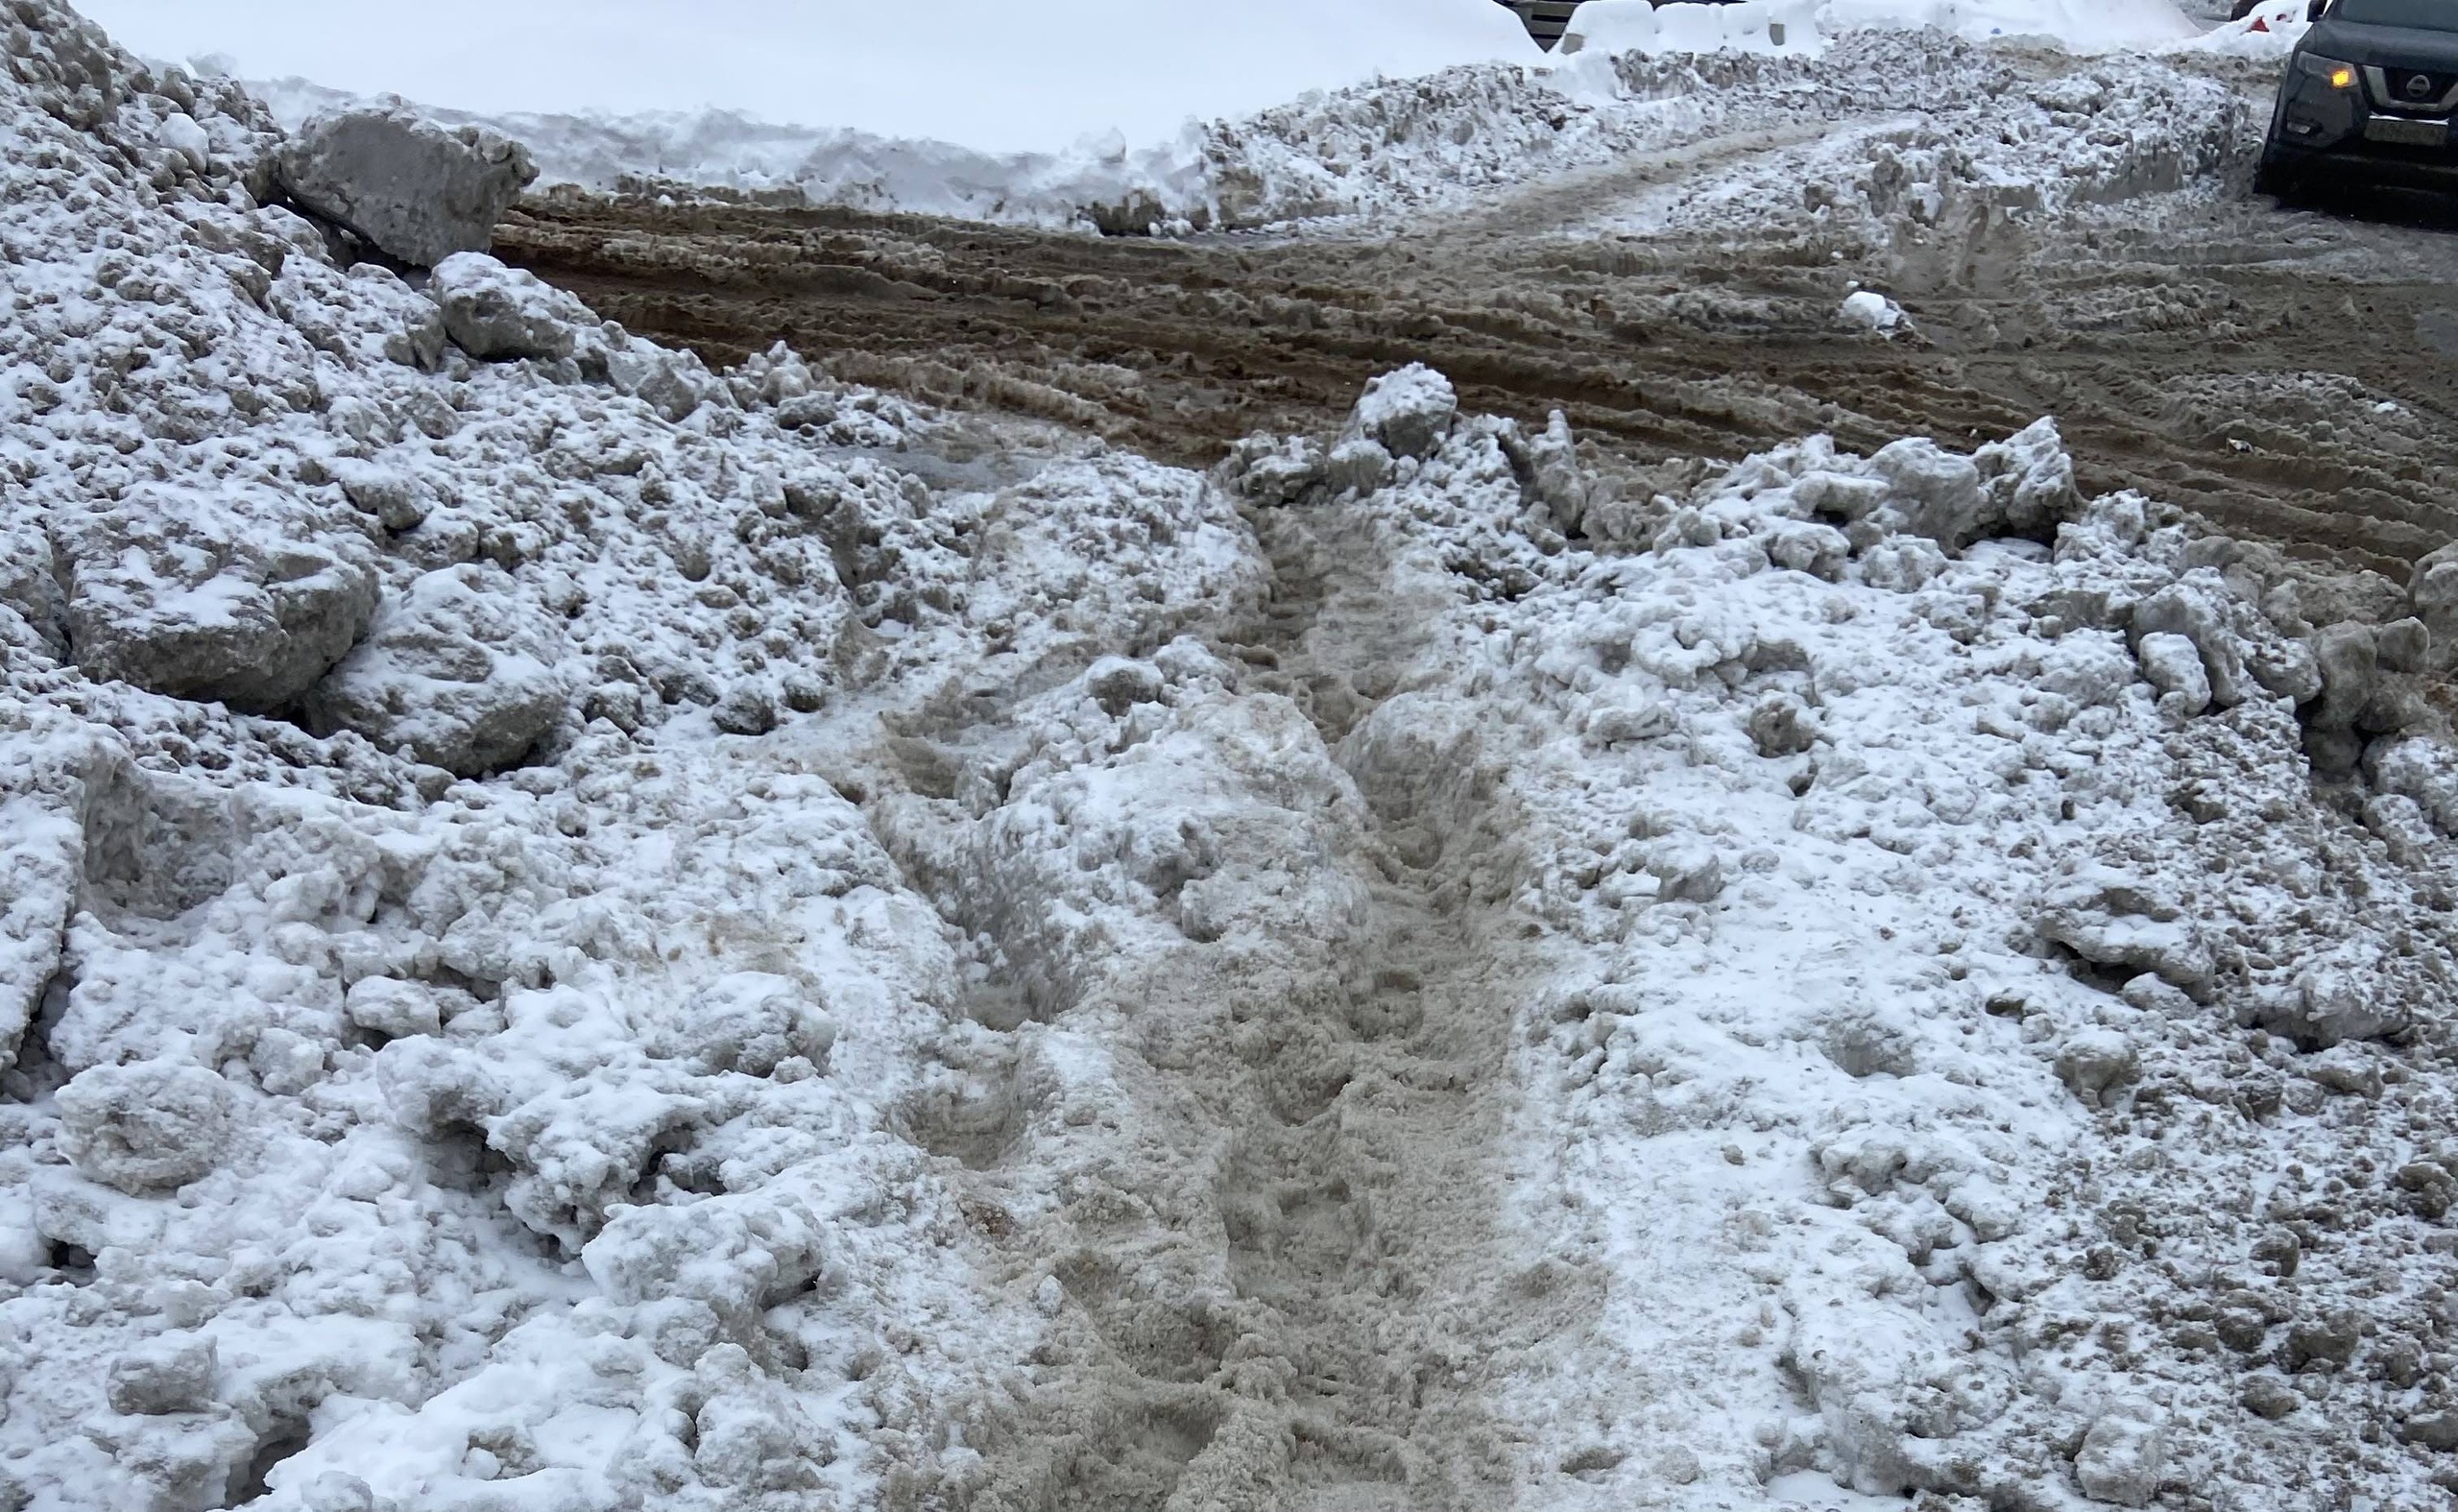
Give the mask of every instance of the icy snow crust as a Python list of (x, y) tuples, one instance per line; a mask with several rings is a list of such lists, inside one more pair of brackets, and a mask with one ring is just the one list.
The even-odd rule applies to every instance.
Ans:
[(1343, 1495), (1431, 1506), (1754, 1506), (1815, 1480), (1951, 1508), (2422, 1506), (2450, 1447), (2449, 886), (2458, 770), (2424, 679), (2458, 633), (2458, 563), (2436, 559), (2352, 618), (2277, 552), (2196, 534), (2155, 500), (2081, 497), (2052, 422), (1963, 454), (1916, 438), (1858, 458), (1814, 437), (1685, 484), (1593, 470), (1569, 430), (1458, 414), (1451, 384), (1420, 367), (1378, 379), (1338, 435), (1255, 438), (1206, 477), (1029, 428), (994, 432), (822, 380), (783, 352), (716, 375), (481, 257), (413, 290), (258, 199), (278, 132), (236, 88), (145, 71), (60, 6), (10, 0), (0, 233), (0, 1494), (28, 1508), (1250, 1507)]

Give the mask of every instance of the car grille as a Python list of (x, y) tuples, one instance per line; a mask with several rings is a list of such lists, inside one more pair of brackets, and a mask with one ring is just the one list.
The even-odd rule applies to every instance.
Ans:
[(2436, 110), (2458, 84), (2458, 73), (2404, 67), (2393, 65), (2373, 70), (2378, 105), (2395, 109)]

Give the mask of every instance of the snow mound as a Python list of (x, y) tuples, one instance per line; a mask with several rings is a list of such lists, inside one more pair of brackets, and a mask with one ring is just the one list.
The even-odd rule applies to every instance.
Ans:
[(2181, 46), (2180, 50), (2210, 52), (2226, 56), (2260, 59), (2285, 58), (2308, 28), (2306, 0), (2265, 0), (2239, 18), (2224, 22)]
[(2203, 30), (2170, 0), (1824, 0), (1819, 9), (1819, 26), (1829, 33), (1854, 27), (1930, 27), (1976, 41), (2003, 38), (2046, 38), (2078, 52), (2095, 53), (2138, 49), (2192, 38)]
[(1226, 501), (1191, 475), (1061, 440), (1007, 465), (1012, 485), (939, 492), (906, 460), (945, 424), (883, 396), (826, 384), (783, 351), (719, 376), (480, 256), (448, 263), (422, 291), (378, 268), (336, 266), (322, 229), (269, 206), (277, 132), (236, 85), (142, 66), (62, 6), (27, 2), (0, 79), (0, 451), (11, 505), (0, 524), (0, 1283), (11, 1316), (0, 1496), (39, 1507), (446, 1507), (870, 1503), (890, 1470), (860, 1433), (929, 1435), (941, 1394), (971, 1391), (1011, 1330), (970, 1285), (964, 1219), (930, 1154), (892, 1133), (979, 954), (908, 886), (851, 798), (804, 764), (743, 758), (764, 730), (840, 718), (877, 737), (877, 704), (1000, 654), (1015, 671), (1171, 639), (1190, 612), (1251, 601), (1263, 571)]
[(311, 0), (94, 0), (87, 10), (132, 47), (159, 58), (236, 55), (229, 66), (259, 80), (297, 77), (363, 96), (400, 94), (431, 106), (494, 114), (693, 118), (711, 110), (891, 138), (938, 139), (992, 156), (1059, 153), (1083, 138), (1164, 141), (1189, 120), (1248, 113), (1306, 93), (1472, 62), (1532, 63), (1541, 56), (1512, 13), (1488, 0), (1246, 0), (1231, 8), (1194, 0), (1074, 0), (1023, 7), (987, 0), (939, 0), (926, 7), (886, 7), (838, 0), (783, 7), (759, 0), (711, 0), (683, 10), (655, 0), (443, 0), (416, 11), (338, 12)]
[(1586, 0), (1572, 14), (1554, 55), (1564, 59), (1584, 53), (1618, 54), (1627, 52), (1680, 53), (1815, 51), (1820, 40), (1818, 0), (1745, 0), (1729, 5), (1677, 3), (1657, 8), (1647, 0)]
[(2166, 0), (1743, 0), (1736, 4), (1672, 4), (1656, 8), (1646, 0), (1585, 0), (1571, 16), (1555, 56), (1570, 58), (1584, 52), (1709, 53), (1723, 51), (1775, 53), (1818, 50), (1824, 38), (1856, 29), (1931, 29), (1973, 42), (2042, 38), (2078, 53), (2108, 53), (2150, 48), (2195, 39), (2203, 30)]
[[(1370, 520), (1345, 547), (1387, 575), (1394, 599), (1450, 607), (1341, 752), (1368, 794), (1383, 760), (1415, 774), (1393, 811), (1428, 811), (1446, 761), (1491, 774), (1519, 847), (1507, 882), (1545, 952), (1511, 1024), (1522, 1107), (1513, 1225), (1550, 1237), (1523, 1284), (1595, 1288), (1524, 1375), (1490, 1378), (1516, 1421), (1546, 1424), (1521, 1462), (1531, 1478), (1572, 1464), (1606, 1491), (1697, 1508), (1748, 1501), (1764, 1484), (1813, 1472), (1870, 1498), (1924, 1493), (1975, 1503), (2145, 1505), (2187, 1483), (2252, 1506), (2299, 1493), (2301, 1449), (2389, 1422), (2421, 1446), (2445, 1425), (2422, 1382), (2441, 1298), (2438, 1278), (2457, 1151), (2438, 1132), (2453, 1092), (2417, 1032), (2453, 961), (2443, 814), (2458, 766), (2440, 718), (2383, 686), (2437, 654), (2418, 618), (2316, 628), (2298, 613), (2300, 575), (2278, 551), (2204, 535), (2137, 494), (2084, 498), (2051, 421), (1965, 454), (1913, 437), (1861, 458), (1813, 436), (1672, 492), (1587, 466), (1558, 414), (1541, 438), (1491, 417), (1458, 416), (1438, 449), (1361, 483), (1321, 438), (1254, 438), (1225, 474), (1268, 511)], [(2436, 1472), (2433, 1452), (2384, 1444), (2333, 1471), (2350, 1493), (2389, 1505)], [(2336, 719), (2357, 708), (2366, 782), (2317, 791)], [(2338, 847), (2363, 881), (2317, 891), (2315, 846)], [(2362, 1162), (2400, 1174), (2362, 1194), (2342, 1175)], [(1458, 729), (1509, 732), (1470, 750), (1445, 746)], [(2422, 568), (2412, 608), (2441, 602)]]
[(720, 374), (477, 256), (418, 290), (263, 200), (279, 136), (237, 88), (142, 67), (60, 5), (17, 0), (0, 97), (0, 1500), (29, 1508), (502, 1509), (1298, 1504), (1326, 1486), (1506, 1505), (1578, 1482), (1611, 1504), (1748, 1505), (1812, 1473), (1867, 1494), (2023, 1505), (2207, 1496), (2218, 1505), (2422, 1503), (2453, 1441), (2444, 1287), (2458, 1174), (2449, 1026), (2458, 756), (2434, 696), (2458, 602), (2446, 555), (2360, 595), (2132, 493), (2085, 498), (2053, 421), (1964, 449), (1913, 436), (1857, 456), (1818, 436), (1689, 475), (1599, 468), (1572, 431), (1464, 412), (1443, 374), (1402, 367), (1320, 435), (1249, 438), (1211, 475), (829, 383), (781, 348)]

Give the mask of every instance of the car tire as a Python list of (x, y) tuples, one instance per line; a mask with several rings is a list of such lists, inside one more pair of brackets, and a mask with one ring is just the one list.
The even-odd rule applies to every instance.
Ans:
[(2301, 187), (2298, 178), (2271, 152), (2265, 151), (2258, 164), (2253, 183), (2254, 193), (2273, 197), (2283, 205), (2291, 204), (2300, 197)]

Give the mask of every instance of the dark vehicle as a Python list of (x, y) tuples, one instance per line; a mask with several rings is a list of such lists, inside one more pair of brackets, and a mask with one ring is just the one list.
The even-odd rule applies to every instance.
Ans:
[(1540, 47), (1550, 50), (1557, 43), (1579, 0), (1499, 0), (1515, 12)]
[[(1497, 0), (1503, 5), (1516, 13), (1534, 40), (1544, 49), (1551, 50), (1558, 43), (1580, 0)], [(1730, 0), (1706, 0), (1706, 3), (1730, 3)], [(1656, 0), (1657, 5), (1669, 0)]]
[(2458, 109), (2458, 0), (2312, 0), (2312, 24), (2288, 60), (2255, 182), (2258, 191), (2285, 196), (2327, 182), (2359, 182), (2458, 191), (2458, 140), (2452, 133), (2452, 109)]

